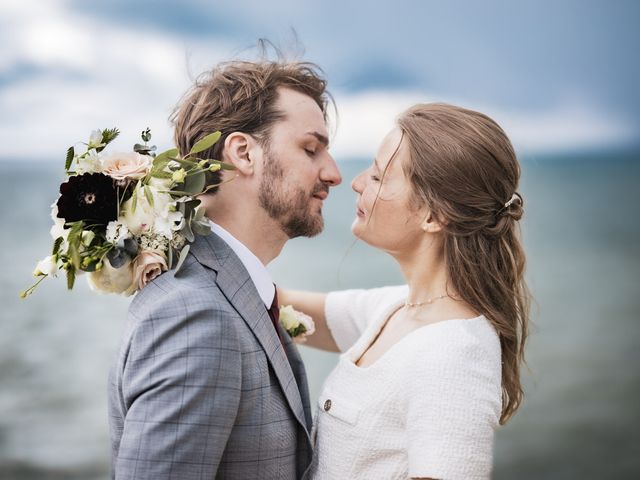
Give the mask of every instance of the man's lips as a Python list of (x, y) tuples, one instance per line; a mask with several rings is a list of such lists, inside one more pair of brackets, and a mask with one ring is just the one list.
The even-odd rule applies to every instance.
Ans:
[(320, 192), (315, 192), (313, 195), (314, 198), (317, 198), (323, 201), (328, 197), (328, 191), (318, 191)]

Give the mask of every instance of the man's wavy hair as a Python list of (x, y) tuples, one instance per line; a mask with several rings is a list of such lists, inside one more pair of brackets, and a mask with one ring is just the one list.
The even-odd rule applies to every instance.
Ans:
[[(221, 139), (209, 150), (200, 154), (200, 158), (221, 159), (225, 140), (230, 133), (241, 132), (252, 135), (266, 148), (268, 147), (270, 130), (274, 123), (284, 118), (284, 113), (276, 108), (279, 88), (288, 88), (309, 96), (315, 101), (322, 111), (326, 122), (328, 102), (331, 98), (326, 89), (326, 82), (319, 67), (310, 62), (260, 61), (229, 61), (218, 65), (211, 70), (200, 75), (175, 108), (170, 118), (175, 127), (174, 136), (175, 143), (181, 155), (185, 155), (197, 141), (206, 135), (219, 130), (222, 134)], [(221, 180), (221, 172), (207, 173), (207, 185), (218, 185)], [(212, 188), (208, 193), (214, 194), (218, 188)]]

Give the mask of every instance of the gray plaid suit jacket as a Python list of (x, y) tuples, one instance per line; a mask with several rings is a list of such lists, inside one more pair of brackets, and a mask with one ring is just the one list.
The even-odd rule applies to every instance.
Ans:
[(301, 358), (286, 332), (280, 327), (281, 343), (255, 287), (242, 263), (228, 245), (215, 234), (197, 239), (179, 273), (166, 272), (140, 291), (131, 304), (121, 347), (109, 378), (109, 411), (112, 449), (112, 477), (118, 480), (133, 479), (287, 479), (302, 478), (311, 461), (312, 452), (309, 434), (311, 419), (307, 381)]

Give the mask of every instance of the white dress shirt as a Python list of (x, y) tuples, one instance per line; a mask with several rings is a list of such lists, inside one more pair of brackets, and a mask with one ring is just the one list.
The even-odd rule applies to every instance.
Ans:
[(262, 262), (243, 244), (230, 233), (214, 222), (210, 220), (212, 231), (224, 240), (239, 258), (246, 269), (260, 296), (267, 309), (271, 307), (275, 294), (275, 287), (270, 274)]

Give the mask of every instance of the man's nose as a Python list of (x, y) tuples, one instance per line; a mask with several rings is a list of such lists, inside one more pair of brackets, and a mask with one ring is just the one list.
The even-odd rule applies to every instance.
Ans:
[(323, 182), (332, 186), (338, 186), (342, 181), (342, 177), (339, 170), (336, 162), (331, 154), (327, 153), (327, 157), (324, 165), (321, 171), (321, 179)]

